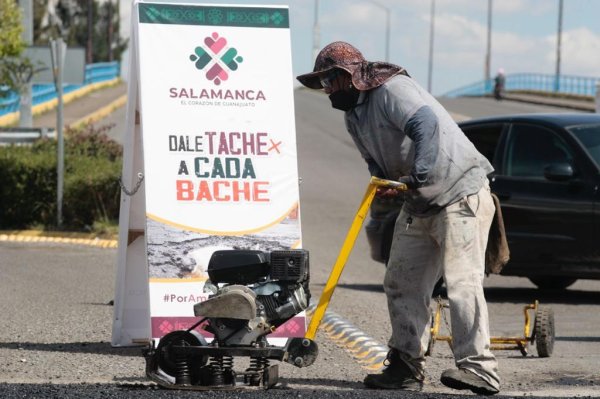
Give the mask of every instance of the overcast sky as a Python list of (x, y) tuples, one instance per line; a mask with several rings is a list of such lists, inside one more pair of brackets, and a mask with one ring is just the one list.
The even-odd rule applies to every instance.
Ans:
[[(559, 0), (493, 0), (491, 68), (492, 77), (501, 66), (507, 74), (523, 72), (555, 74), (556, 66)], [(454, 89), (481, 81), (484, 77), (487, 31), (487, 0), (435, 0), (436, 5), (432, 79), (432, 93), (440, 95)], [(386, 24), (386, 12), (368, 0), (319, 0), (318, 10), (320, 34), (320, 47), (337, 40), (347, 41), (360, 49), (369, 61), (381, 61), (385, 60)], [(428, 76), (431, 0), (375, 0), (391, 11), (390, 61), (406, 68), (423, 86), (427, 87)], [(564, 0), (561, 73), (565, 75), (600, 77), (600, 0)], [(218, 1), (206, 0), (197, 4), (226, 4), (287, 5), (290, 11), (293, 69), (294, 75), (311, 71), (314, 63), (313, 48), (313, 36), (315, 20), (315, 0), (256, 0)]]

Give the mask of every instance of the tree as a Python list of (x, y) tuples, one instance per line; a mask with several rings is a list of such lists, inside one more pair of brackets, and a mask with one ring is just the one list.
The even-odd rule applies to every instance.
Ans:
[(95, 27), (95, 33), (93, 45), (94, 52), (93, 54), (94, 62), (120, 60), (122, 54), (127, 47), (127, 42), (122, 39), (119, 34), (120, 28), (118, 8), (118, 2), (110, 0), (103, 3), (99, 6), (98, 17)]
[[(34, 11), (34, 44), (39, 45), (46, 45), (51, 38), (62, 36), (69, 47), (85, 47), (89, 49), (87, 62), (102, 62), (116, 60), (120, 60), (121, 55), (128, 45), (119, 35), (119, 25), (118, 2), (114, 0), (95, 1), (85, 0), (53, 0), (52, 15), (48, 15), (48, 0), (35, 0)], [(88, 24), (91, 15), (91, 24)]]
[(0, 60), (0, 81), (11, 90), (22, 95), (27, 86), (32, 79), (34, 75), (44, 70), (45, 67), (38, 65), (34, 65), (30, 59), (26, 57), (20, 58), (16, 58), (9, 57)]
[(22, 38), (23, 27), (21, 22), (22, 20), (22, 16), (19, 8), (14, 0), (0, 0), (0, 59), (4, 59), (6, 57), (12, 57), (19, 56), (25, 47), (25, 44)]
[(21, 57), (25, 44), (22, 38), (23, 29), (21, 12), (14, 0), (0, 0), (0, 21), (2, 21), (0, 32), (0, 95), (6, 95), (9, 90), (17, 93), (22, 94), (26, 86), (31, 80), (34, 74), (41, 70), (37, 67), (27, 57)]

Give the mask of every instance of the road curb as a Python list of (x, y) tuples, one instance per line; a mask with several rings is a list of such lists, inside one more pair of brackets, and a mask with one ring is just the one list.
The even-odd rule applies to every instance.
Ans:
[(85, 233), (72, 233), (33, 231), (0, 231), (0, 242), (16, 242), (39, 243), (55, 243), (90, 246), (102, 248), (117, 248), (118, 246), (117, 239), (95, 237)]

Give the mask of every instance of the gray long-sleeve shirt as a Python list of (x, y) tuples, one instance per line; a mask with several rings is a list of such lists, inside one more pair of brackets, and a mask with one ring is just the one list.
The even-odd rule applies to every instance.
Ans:
[(487, 175), (494, 170), (485, 157), (478, 152), (444, 108), (432, 96), (410, 77), (399, 74), (377, 88), (360, 94), (359, 105), (345, 114), (346, 126), (363, 157), (368, 162), (370, 172), (394, 181), (403, 176), (411, 176), (418, 188), (407, 192), (405, 209), (411, 214), (418, 216), (428, 216), (439, 212), (442, 208), (478, 191), (483, 185)]

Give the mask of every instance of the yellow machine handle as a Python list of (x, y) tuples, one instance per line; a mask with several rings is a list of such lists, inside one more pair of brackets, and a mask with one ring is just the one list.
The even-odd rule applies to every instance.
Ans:
[(408, 188), (406, 184), (395, 181), (383, 179), (375, 177), (371, 177), (368, 187), (345, 239), (337, 259), (334, 265), (310, 322), (305, 338), (313, 340), (331, 299), (332, 295), (356, 240), (378, 187), (390, 188), (405, 192)]

